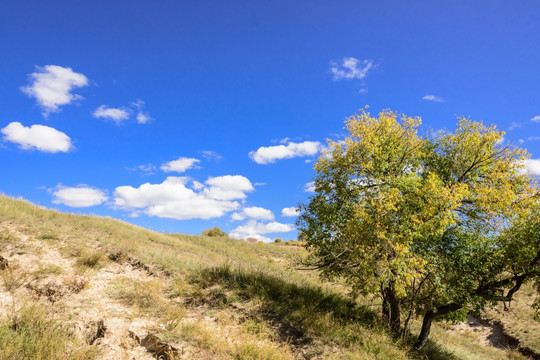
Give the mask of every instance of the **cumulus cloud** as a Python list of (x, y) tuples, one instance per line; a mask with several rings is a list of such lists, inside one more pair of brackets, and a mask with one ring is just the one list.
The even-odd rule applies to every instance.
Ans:
[(178, 159), (165, 163), (160, 166), (161, 170), (165, 172), (173, 172), (182, 173), (189, 169), (194, 167), (200, 160), (193, 158), (179, 157)]
[(124, 108), (112, 108), (105, 105), (100, 105), (93, 113), (94, 118), (100, 118), (109, 119), (113, 121), (117, 125), (121, 124), (125, 120), (129, 119), (130, 114), (128, 110)]
[(73, 94), (71, 91), (75, 88), (82, 87), (88, 85), (88, 80), (86, 76), (80, 73), (74, 72), (71, 68), (54, 65), (47, 65), (43, 67), (36, 67), (36, 72), (29, 75), (29, 85), (21, 87), (21, 91), (30, 97), (35, 98), (40, 107), (44, 110), (43, 114), (46, 118), (50, 113), (60, 111), (59, 106), (68, 104), (78, 99), (82, 99), (81, 95)]
[(231, 214), (231, 219), (235, 221), (239, 221), (248, 218), (263, 220), (274, 220), (274, 216), (271, 210), (260, 207), (247, 207), (238, 212)]
[(52, 194), (53, 198), (52, 202), (55, 204), (63, 204), (72, 207), (89, 207), (99, 205), (108, 200), (104, 191), (102, 190), (84, 185), (80, 185), (76, 187), (67, 187), (60, 185), (58, 185)]
[(322, 144), (320, 142), (312, 141), (305, 141), (301, 143), (297, 143), (291, 142), (286, 145), (281, 145), (265, 147), (261, 147), (257, 150), (249, 153), (250, 158), (258, 164), (264, 164), (273, 163), (277, 160), (289, 158), (311, 156), (315, 155), (320, 152), (323, 148)]
[(529, 159), (525, 161), (525, 167), (524, 171), (527, 173), (531, 175), (538, 176), (540, 175), (540, 159)]
[(210, 186), (204, 189), (206, 195), (211, 198), (219, 200), (224, 200), (243, 199), (247, 197), (246, 192), (254, 191), (254, 188), (250, 181), (245, 177), (238, 175), (224, 175), (226, 176), (214, 177), (209, 177), (205, 183)]
[(53, 153), (60, 152), (67, 152), (72, 149), (71, 139), (66, 134), (51, 127), (40, 125), (33, 125), (27, 128), (18, 122), (13, 122), (4, 127), (1, 131), (4, 136), (4, 140), (18, 144), (22, 149), (29, 150), (35, 149), (44, 152), (49, 152)]
[(307, 182), (304, 187), (304, 191), (310, 193), (315, 193), (315, 186), (314, 182)]
[(147, 215), (178, 220), (199, 219), (208, 219), (220, 217), (241, 207), (237, 200), (243, 199), (247, 196), (246, 193), (254, 190), (249, 180), (241, 175), (227, 175), (225, 176), (209, 178), (204, 184), (195, 181), (191, 182), (188, 177), (167, 177), (162, 184), (154, 184), (146, 183), (136, 188), (129, 186), (121, 186), (116, 188), (114, 192), (114, 207), (129, 210), (136, 213), (141, 212)]
[(271, 222), (266, 224), (259, 222), (255, 220), (248, 220), (245, 224), (236, 228), (231, 231), (229, 235), (234, 238), (241, 239), (245, 239), (249, 237), (252, 237), (265, 242), (270, 242), (273, 240), (263, 235), (273, 233), (280, 233), (294, 231), (295, 229), (293, 224), (285, 224), (277, 222)]
[(335, 62), (331, 62), (331, 71), (333, 75), (334, 80), (349, 79), (362, 79), (366, 77), (369, 70), (376, 66), (372, 60), (363, 60), (357, 59), (353, 57), (343, 57), (341, 64)]
[(438, 102), (444, 102), (444, 99), (438, 96), (432, 94), (428, 94), (422, 97), (423, 100)]
[(282, 209), (282, 216), (287, 217), (295, 217), (299, 215), (299, 213), (296, 207), (288, 207)]
[(532, 118), (531, 117), (531, 121), (536, 122), (540, 122), (540, 115), (537, 115)]

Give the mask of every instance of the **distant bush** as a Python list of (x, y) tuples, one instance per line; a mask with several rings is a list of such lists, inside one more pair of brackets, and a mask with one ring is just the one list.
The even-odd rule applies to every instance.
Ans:
[(203, 236), (216, 237), (228, 237), (228, 234), (224, 231), (222, 230), (218, 227), (213, 227), (215, 228), (210, 228), (203, 231), (202, 234)]
[(273, 241), (276, 243), (282, 243), (282, 239), (278, 238), (277, 238)]

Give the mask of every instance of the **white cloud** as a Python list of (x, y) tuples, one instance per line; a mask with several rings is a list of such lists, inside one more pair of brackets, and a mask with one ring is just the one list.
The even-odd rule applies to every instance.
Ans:
[(277, 141), (281, 144), (285, 144), (289, 143), (291, 139), (287, 137), (284, 138)]
[(144, 124), (148, 123), (152, 119), (149, 114), (141, 111), (139, 111), (136, 116), (136, 119), (139, 124)]
[(519, 139), (518, 141), (521, 145), (522, 144), (525, 142), (523, 139)]
[(272, 222), (264, 224), (255, 220), (249, 220), (245, 224), (234, 229), (230, 232), (230, 236), (234, 238), (241, 239), (245, 239), (249, 237), (257, 238), (259, 240), (266, 242), (271, 242), (272, 240), (263, 234), (276, 233), (280, 233), (294, 231), (295, 229), (293, 224), (284, 224), (276, 222)]
[(1, 131), (4, 136), (4, 140), (19, 144), (20, 147), (26, 150), (36, 149), (40, 151), (53, 153), (60, 152), (67, 152), (72, 149), (71, 139), (66, 134), (51, 127), (40, 125), (33, 125), (27, 128), (18, 122), (13, 122), (4, 127)]
[(304, 191), (310, 193), (315, 193), (315, 186), (314, 182), (307, 182), (304, 187)]
[(165, 163), (160, 166), (161, 170), (165, 172), (173, 172), (182, 173), (189, 169), (194, 167), (200, 160), (193, 158), (179, 157), (178, 159)]
[(532, 118), (531, 117), (531, 121), (536, 122), (540, 122), (540, 115), (537, 115)]
[(151, 216), (181, 220), (194, 219), (207, 219), (221, 217), (230, 212), (240, 208), (239, 202), (234, 200), (245, 199), (247, 192), (253, 191), (253, 187), (248, 179), (240, 175), (209, 178), (204, 184), (193, 181), (190, 189), (188, 185), (189, 177), (168, 177), (162, 184), (154, 184), (146, 183), (136, 188), (129, 186), (121, 186), (116, 188), (114, 194), (114, 205), (119, 208), (132, 211), (139, 211)]
[(520, 128), (524, 125), (523, 124), (515, 122), (512, 122), (508, 128), (510, 130), (512, 130), (516, 128)]
[(60, 111), (59, 106), (68, 104), (78, 99), (83, 99), (80, 95), (70, 93), (75, 88), (86, 86), (89, 83), (87, 77), (82, 74), (74, 72), (71, 68), (54, 65), (47, 65), (43, 67), (36, 67), (37, 71), (29, 75), (29, 80), (30, 84), (20, 89), (30, 97), (35, 98), (40, 106), (44, 111), (43, 115), (47, 117), (49, 113)]
[(353, 57), (344, 57), (341, 64), (335, 62), (331, 62), (331, 71), (333, 75), (334, 80), (347, 79), (361, 79), (365, 78), (369, 70), (376, 66), (372, 60), (360, 60)]
[(527, 159), (529, 160), (525, 160), (525, 167), (524, 172), (528, 173), (528, 174), (537, 176), (540, 175), (540, 159)]
[(75, 187), (67, 187), (58, 185), (52, 194), (53, 198), (52, 202), (55, 204), (63, 204), (72, 207), (87, 207), (99, 205), (106, 201), (107, 199), (105, 192), (99, 189), (82, 185)]
[(540, 140), (540, 136), (531, 136), (526, 139), (529, 141), (536, 141)]
[(248, 154), (252, 160), (259, 164), (265, 164), (272, 163), (280, 159), (299, 157), (312, 156), (320, 152), (324, 148), (320, 142), (310, 141), (306, 141), (301, 143), (297, 143), (291, 142), (286, 145), (281, 145), (265, 147), (261, 147), (256, 151), (252, 151)]
[(422, 97), (423, 100), (438, 102), (444, 102), (444, 99), (438, 96), (431, 94), (429, 94)]
[(504, 136), (500, 136), (502, 137), (497, 141), (495, 143), (496, 146), (501, 146), (503, 145), (505, 141), (505, 137)]
[(213, 177), (209, 177), (205, 183), (210, 186), (205, 189), (205, 193), (208, 197), (219, 200), (224, 200), (243, 199), (247, 197), (246, 192), (254, 191), (254, 187), (248, 179), (239, 175), (225, 175), (227, 176)]
[(154, 119), (149, 115), (149, 113), (143, 111), (143, 110), (145, 103), (143, 100), (139, 99), (135, 100), (137, 101), (131, 103), (131, 105), (137, 109), (137, 112), (136, 119), (139, 124), (145, 124)]
[(295, 217), (299, 215), (299, 213), (296, 207), (288, 207), (282, 209), (282, 216), (287, 217)]
[(202, 150), (204, 151), (200, 151), (200, 152), (205, 159), (209, 161), (220, 161), (222, 158), (222, 156), (218, 153), (214, 151), (208, 150)]
[(146, 175), (150, 175), (155, 174), (156, 170), (156, 168), (154, 164), (148, 163), (149, 164), (144, 164), (133, 167), (127, 167), (128, 170), (136, 171), (140, 171), (144, 173)]
[(274, 220), (274, 216), (271, 210), (260, 207), (247, 207), (238, 212), (231, 214), (231, 219), (235, 221), (239, 221), (248, 218), (263, 220)]
[(120, 125), (123, 121), (128, 119), (130, 114), (128, 110), (123, 108), (111, 108), (106, 105), (100, 105), (93, 113), (94, 118), (103, 118), (112, 120), (116, 125)]

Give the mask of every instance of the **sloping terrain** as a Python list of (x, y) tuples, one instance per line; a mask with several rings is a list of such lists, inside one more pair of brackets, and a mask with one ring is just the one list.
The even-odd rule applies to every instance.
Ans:
[(379, 321), (377, 300), (354, 301), (346, 296), (346, 287), (341, 284), (321, 283), (316, 273), (297, 270), (296, 261), (306, 253), (301, 247), (272, 244), (250, 244), (232, 239), (157, 233), (112, 219), (66, 214), (40, 208), (23, 201), (0, 196), (0, 359), (351, 359), (488, 359), (525, 358), (517, 352), (490, 346), (472, 331), (441, 324), (433, 329), (433, 338), (422, 352), (411, 351), (408, 340), (394, 341)]

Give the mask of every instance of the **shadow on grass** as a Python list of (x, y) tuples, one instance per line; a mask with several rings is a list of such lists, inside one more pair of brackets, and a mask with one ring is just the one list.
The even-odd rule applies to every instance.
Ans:
[(329, 318), (334, 321), (346, 323), (359, 323), (365, 327), (371, 327), (380, 323), (377, 314), (371, 310), (339, 295), (325, 291), (321, 288), (307, 285), (300, 286), (279, 277), (260, 270), (237, 268), (226, 265), (205, 269), (195, 281), (204, 287), (219, 285), (226, 289), (235, 291), (239, 297), (248, 300), (257, 298), (263, 302), (263, 306), (259, 315), (265, 320), (275, 325), (282, 340), (291, 342), (295, 345), (307, 344), (311, 341), (306, 335), (308, 329), (317, 328), (316, 324), (320, 319)]
[[(415, 350), (410, 354), (417, 359), (442, 360), (464, 360), (455, 354), (450, 350), (446, 349), (441, 345), (434, 341), (430, 339), (428, 339), (425, 345), (422, 349), (417, 351)], [(412, 349), (414, 344), (417, 340), (415, 336), (409, 335), (405, 340), (406, 346)]]
[[(204, 288), (208, 288), (217, 285), (225, 289), (234, 291), (237, 296), (246, 300), (256, 299), (262, 301), (262, 305), (254, 316), (269, 323), (277, 330), (280, 340), (295, 346), (303, 346), (312, 342), (310, 334), (329, 338), (340, 345), (349, 346), (363, 342), (362, 335), (353, 332), (360, 327), (381, 331), (384, 327), (378, 314), (372, 310), (353, 301), (339, 294), (329, 292), (319, 287), (310, 285), (300, 285), (290, 282), (286, 279), (260, 270), (224, 265), (203, 270), (193, 281)], [(459, 358), (436, 343), (430, 340), (420, 352), (412, 351), (408, 354), (413, 358), (436, 360), (461, 360)], [(405, 340), (407, 348), (412, 348), (413, 338)]]

